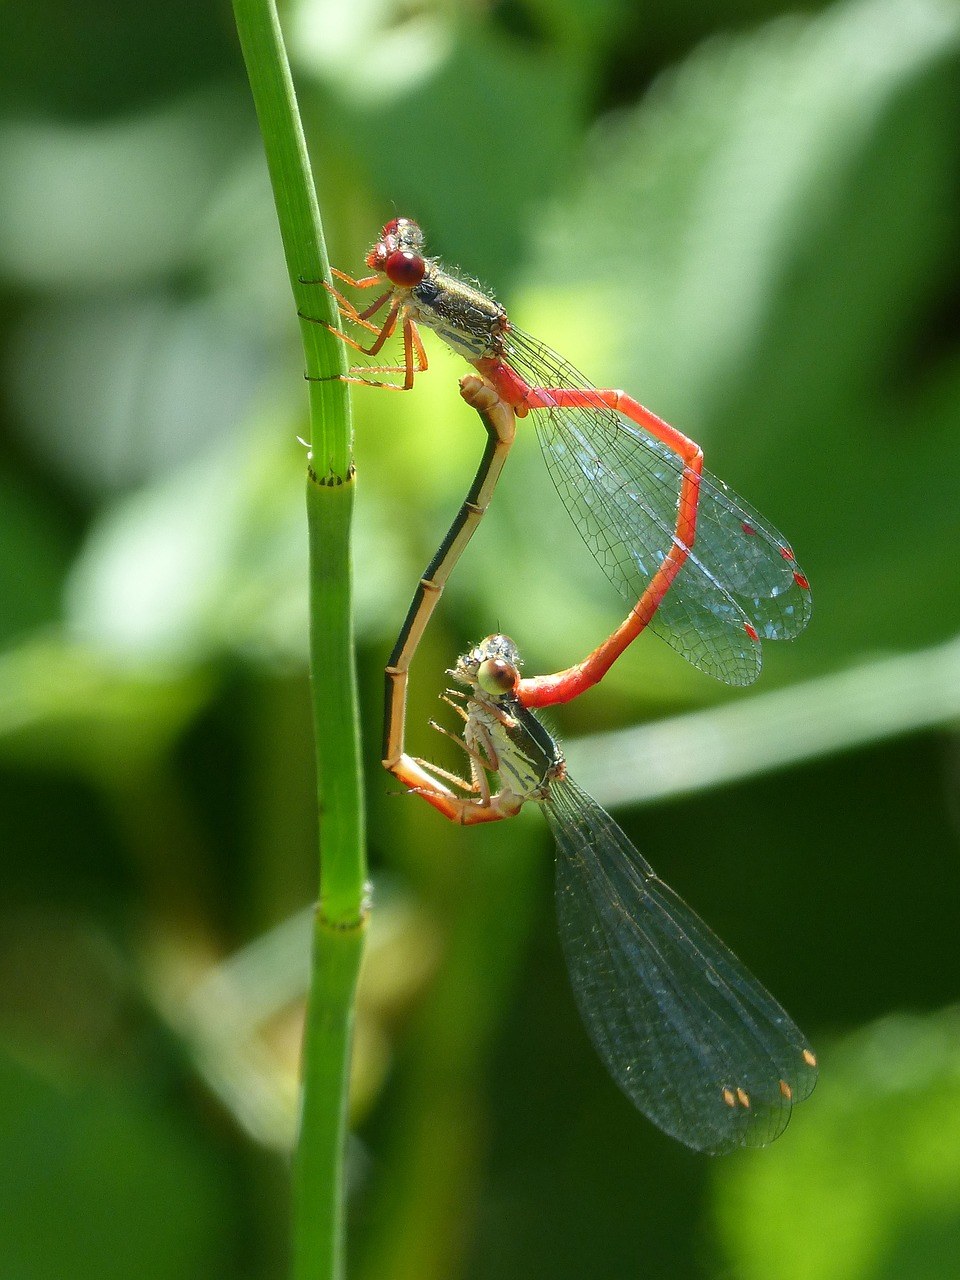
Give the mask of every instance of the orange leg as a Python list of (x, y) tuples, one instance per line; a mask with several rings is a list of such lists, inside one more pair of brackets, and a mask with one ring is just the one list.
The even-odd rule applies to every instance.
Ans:
[[(355, 339), (323, 321), (318, 321), (348, 346), (365, 355), (374, 356), (380, 351), (384, 344), (394, 333), (401, 308), (399, 300), (393, 303), (385, 317), (383, 325), (378, 329), (373, 325), (373, 329), (377, 336), (372, 344), (368, 347), (364, 347)], [(390, 295), (386, 294), (379, 304), (383, 304)], [(311, 317), (301, 317), (307, 319)]]
[[(331, 275), (353, 287), (360, 289), (364, 289), (372, 287), (383, 280), (383, 275), (377, 274), (358, 279), (353, 278), (347, 273), (332, 267)], [(330, 287), (324, 279), (307, 279), (301, 276), (297, 278), (301, 284), (306, 285)]]
[[(419, 795), (450, 820), (465, 826), (507, 819), (519, 812), (524, 800), (510, 792), (491, 793), (487, 772), (496, 772), (499, 767), (497, 755), (487, 729), (482, 725), (472, 726), (467, 712), (445, 696), (445, 700), (467, 723), (464, 736), (459, 738), (433, 721), (431, 726), (455, 742), (466, 754), (470, 762), (471, 782), (418, 758), (411, 757), (404, 752), (388, 767), (391, 773), (413, 793)], [(467, 797), (458, 796), (440, 781), (438, 775), (444, 777), (455, 786), (472, 794)]]
[[(340, 313), (351, 322), (362, 326), (374, 334), (379, 333), (379, 327), (369, 322), (369, 317), (382, 307), (392, 294), (392, 290), (388, 289), (383, 295), (361, 313), (347, 297), (326, 280), (308, 280), (299, 276), (299, 283), (306, 285), (322, 285), (336, 301)], [(365, 289), (383, 282), (383, 276), (375, 275), (358, 280), (335, 268), (331, 268), (331, 274), (340, 280), (356, 288)], [(325, 321), (305, 314), (301, 311), (298, 315), (309, 322), (327, 325)]]
[(331, 268), (331, 274), (338, 279), (352, 287), (363, 289), (374, 287), (378, 282), (382, 282), (383, 278), (382, 274), (375, 274), (365, 277), (357, 279), (342, 271), (336, 268)]
[[(336, 301), (341, 316), (351, 323), (361, 326), (376, 336), (373, 342), (368, 348), (349, 335), (325, 321), (298, 311), (298, 317), (312, 323), (321, 324), (347, 345), (365, 355), (375, 356), (394, 333), (398, 319), (403, 312), (403, 299), (394, 295), (394, 290), (389, 288), (362, 312), (343, 294), (327, 281), (320, 281)], [(405, 365), (366, 365), (349, 372), (405, 372), (405, 390), (412, 386), (415, 373), (425, 371), (427, 367), (426, 352), (415, 326), (407, 315), (403, 319)], [(383, 277), (377, 275), (357, 280), (336, 269), (332, 269), (333, 275), (357, 288), (367, 288), (383, 281)], [(393, 297), (393, 302), (381, 326), (374, 325), (370, 319)], [(364, 381), (358, 377), (344, 380)], [(373, 383), (378, 386), (393, 384)]]
[(371, 307), (366, 309), (362, 313), (342, 294), (331, 285), (326, 285), (328, 291), (336, 302), (341, 316), (350, 322), (364, 328), (374, 334), (379, 334), (381, 328), (372, 322), (369, 317), (378, 311), (390, 297), (389, 291), (380, 296)]
[[(400, 391), (412, 390), (416, 374), (424, 372), (428, 367), (427, 355), (415, 323), (406, 316), (403, 321), (404, 365), (371, 365), (353, 366), (341, 380), (355, 384)], [(364, 376), (371, 372), (404, 374), (404, 380), (401, 384), (372, 379)], [(331, 328), (332, 332), (343, 341), (361, 351), (365, 350), (339, 330)], [(373, 344), (375, 349), (380, 344)]]
[[(339, 375), (341, 381), (385, 389), (403, 391), (412, 389), (416, 375), (427, 370), (428, 361), (426, 352), (416, 326), (409, 317), (403, 317), (404, 364), (368, 364), (351, 367), (346, 375)], [(348, 346), (366, 355), (376, 354), (395, 330), (398, 308), (393, 308), (381, 329), (370, 325), (365, 326), (378, 335), (376, 340), (369, 348), (365, 348), (357, 341), (337, 328), (325, 322), (298, 312), (299, 317), (312, 323), (321, 324)], [(368, 378), (367, 373), (395, 373), (404, 375), (404, 382), (400, 384)], [(321, 381), (326, 380), (308, 377), (307, 381)]]
[[(416, 375), (428, 369), (428, 358), (416, 324), (409, 316), (403, 315), (402, 324), (404, 360), (403, 365), (375, 364), (353, 366), (341, 377), (343, 381), (386, 389), (403, 391), (412, 389)], [(360, 324), (377, 337), (369, 347), (365, 347), (350, 335), (324, 321), (297, 312), (300, 317), (312, 323), (321, 324), (348, 346), (364, 355), (375, 356), (395, 331), (398, 319), (403, 313), (403, 302), (399, 299), (395, 300), (379, 329), (366, 318), (375, 313), (391, 295), (387, 292), (363, 313), (359, 313), (333, 287), (327, 286), (337, 300), (342, 314), (352, 323)], [(365, 376), (370, 373), (396, 373), (405, 375), (402, 384), (373, 379)]]
[(414, 794), (419, 795), (446, 818), (461, 825), (472, 825), (503, 820), (515, 816), (522, 804), (514, 795), (500, 793), (490, 795), (487, 799), (459, 797), (436, 780), (418, 760), (404, 754), (395, 762), (390, 772)]

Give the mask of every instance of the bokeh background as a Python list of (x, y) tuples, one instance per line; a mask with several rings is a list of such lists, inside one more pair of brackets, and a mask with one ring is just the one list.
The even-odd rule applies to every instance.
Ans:
[[(960, 1275), (960, 1017), (958, 1001), (960, 762), (960, 347), (960, 8), (946, 0), (859, 0), (831, 5), (543, 0), (482, 3), (298, 0), (283, 11), (333, 262), (354, 271), (382, 221), (403, 212), (422, 221), (434, 250), (492, 287), (517, 321), (574, 360), (597, 385), (625, 386), (704, 445), (709, 465), (788, 534), (814, 587), (814, 622), (793, 646), (770, 646), (757, 688), (730, 692), (692, 670), (655, 637), (643, 637), (596, 691), (553, 716), (575, 775), (611, 808), (645, 854), (759, 974), (812, 1037), (823, 1061), (820, 1087), (772, 1149), (712, 1161), (678, 1147), (636, 1114), (603, 1072), (576, 1017), (554, 929), (549, 833), (536, 811), (491, 831), (455, 831), (378, 770), (381, 669), (415, 583), (472, 477), (484, 440), (455, 393), (460, 365), (428, 338), (432, 368), (409, 396), (357, 392), (356, 598), (375, 913), (359, 1001), (350, 1173), (350, 1276), (362, 1280), (640, 1277), (757, 1280), (923, 1280)], [(38, 2), (5, 10), (0, 78), (0, 1274), (13, 1280), (283, 1276), (287, 1260), (288, 1166), (315, 856), (307, 687), (302, 364), (264, 163), (228, 5)], [(455, 762), (427, 723), (457, 652), (496, 627), (516, 636), (531, 672), (568, 665), (614, 625), (623, 609), (566, 520), (529, 432), (523, 431), (494, 507), (445, 596), (413, 674), (412, 749)]]

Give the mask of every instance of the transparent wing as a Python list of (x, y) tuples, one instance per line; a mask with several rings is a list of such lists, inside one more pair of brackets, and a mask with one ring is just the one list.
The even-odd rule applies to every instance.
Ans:
[[(811, 592), (789, 545), (778, 531), (723, 483), (704, 470), (701, 483), (695, 543), (649, 626), (699, 669), (734, 686), (751, 683), (761, 670), (760, 641), (793, 638), (806, 626), (812, 611)], [(636, 602), (674, 542), (682, 468), (681, 458), (640, 426), (613, 410), (590, 407), (535, 409), (541, 447), (553, 481), (577, 529), (610, 580), (628, 601)], [(532, 387), (592, 390), (590, 384), (568, 363), (524, 332), (512, 329), (507, 338), (507, 360)]]
[(712, 1153), (771, 1143), (785, 1129), (793, 1105), (810, 1095), (817, 1080), (816, 1060), (801, 1032), (778, 1003), (702, 920), (657, 876), (614, 821), (590, 796), (569, 779), (552, 784), (544, 809), (557, 844), (557, 905), (560, 934), (575, 998), (594, 1045), (617, 1083), (634, 1104), (665, 1132), (694, 1149)]

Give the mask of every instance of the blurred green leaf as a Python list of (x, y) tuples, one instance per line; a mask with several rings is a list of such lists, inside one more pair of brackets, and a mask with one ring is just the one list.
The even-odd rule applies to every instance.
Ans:
[[(165, 269), (188, 266), (202, 212), (230, 171), (244, 135), (240, 100), (216, 91), (183, 98), (141, 114), (86, 126), (52, 121), (0, 120), (0, 271), (17, 283), (58, 289), (142, 281)], [(69, 198), (64, 200), (65, 180), (69, 183)]]
[(11, 473), (0, 473), (0, 600), (4, 601), (0, 615), (0, 647), (32, 630), (53, 623), (61, 613), (60, 597), (68, 561), (68, 549), (65, 524), (49, 501), (44, 501)]
[(0, 1056), (0, 1236), (4, 1271), (20, 1280), (56, 1280), (65, 1276), (103, 1280), (172, 1280), (217, 1274), (227, 1255), (228, 1238), (223, 1226), (228, 1192), (213, 1152), (198, 1146), (193, 1132), (152, 1092), (113, 1080), (108, 1084), (63, 1087), (38, 1078)]
[(208, 453), (205, 460), (119, 501), (98, 521), (77, 563), (68, 594), (68, 624), (75, 637), (113, 655), (143, 661), (201, 662), (225, 647), (233, 650), (292, 651), (301, 658), (306, 649), (306, 539), (302, 515), (304, 450), (291, 438), (258, 432)]
[(135, 774), (146, 763), (153, 765), (188, 724), (209, 694), (208, 681), (195, 673), (185, 674), (160, 665), (122, 668), (98, 654), (51, 638), (24, 644), (0, 656), (0, 752), (7, 757), (43, 763), (48, 769), (66, 766), (103, 779)]
[(163, 296), (131, 293), (120, 297), (46, 304), (26, 316), (12, 343), (11, 392), (31, 444), (64, 479), (93, 494), (115, 491), (205, 454), (214, 444), (231, 438), (267, 372), (259, 348), (241, 315), (227, 315), (214, 299), (190, 303)]

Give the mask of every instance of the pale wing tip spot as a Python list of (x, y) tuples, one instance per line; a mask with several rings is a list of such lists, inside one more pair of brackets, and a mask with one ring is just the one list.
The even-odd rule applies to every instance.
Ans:
[(750, 1097), (746, 1090), (738, 1086), (735, 1090), (728, 1087), (722, 1088), (722, 1097), (725, 1104), (732, 1109), (736, 1109), (739, 1106), (745, 1109), (750, 1109), (751, 1105)]

